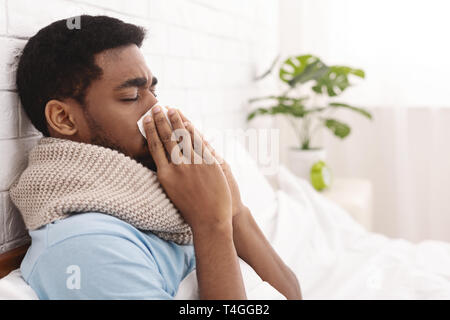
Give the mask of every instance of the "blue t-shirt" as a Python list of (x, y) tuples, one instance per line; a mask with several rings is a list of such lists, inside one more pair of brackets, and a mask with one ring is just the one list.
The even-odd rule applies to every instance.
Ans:
[(110, 215), (95, 212), (75, 214), (67, 218), (50, 223), (36, 230), (30, 232), (32, 243), (20, 267), (23, 277), (35, 291), (40, 299), (172, 299), (176, 294), (180, 283), (188, 273), (195, 269), (195, 255), (193, 245), (181, 245), (161, 239), (152, 233), (140, 230), (125, 222)]

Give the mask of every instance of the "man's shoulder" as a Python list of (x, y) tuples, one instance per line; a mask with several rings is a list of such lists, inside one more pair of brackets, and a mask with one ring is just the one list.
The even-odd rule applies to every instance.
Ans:
[[(22, 276), (37, 291), (40, 298), (48, 299), (57, 298), (149, 298), (166, 299), (174, 295), (180, 281), (195, 265), (193, 249), (186, 246), (178, 246), (157, 237), (149, 232), (141, 231), (121, 220), (106, 214), (93, 212), (76, 214), (65, 219), (51, 223), (37, 230), (31, 231), (32, 243), (21, 265)], [(68, 290), (66, 284), (71, 275), (75, 271), (81, 274), (81, 290)]]
[[(21, 264), (22, 276), (37, 293), (40, 299), (88, 299), (121, 298), (125, 297), (138, 298), (156, 297), (161, 298), (171, 298), (166, 291), (167, 287), (166, 281), (160, 273), (158, 265), (151, 251), (146, 246), (145, 242), (138, 239), (139, 235), (134, 235), (132, 230), (105, 217), (80, 217), (72, 221), (68, 218), (57, 223), (47, 225), (40, 230), (48, 233), (32, 237), (32, 244)], [(39, 248), (35, 240), (48, 244)]]
[(81, 258), (86, 258), (90, 255), (103, 255), (111, 253), (112, 248), (117, 255), (122, 251), (133, 251), (139, 255), (147, 253), (145, 242), (152, 241), (146, 235), (126, 222), (106, 214), (95, 212), (89, 212), (87, 213), (76, 213), (64, 219), (55, 221), (35, 230), (29, 232), (32, 239), (32, 243), (21, 265), (21, 270), (25, 276), (30, 275), (38, 260), (52, 260), (65, 259), (77, 256)]

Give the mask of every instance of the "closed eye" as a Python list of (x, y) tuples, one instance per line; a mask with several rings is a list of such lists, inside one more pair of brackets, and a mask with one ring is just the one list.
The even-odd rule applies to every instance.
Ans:
[[(137, 101), (140, 97), (140, 96), (138, 93), (137, 96), (133, 98), (121, 99), (121, 101), (128, 102), (132, 102)], [(150, 88), (149, 91), (155, 96), (153, 97), (157, 97), (156, 91), (155, 87)]]
[(121, 99), (121, 101), (128, 102), (136, 101), (138, 100), (140, 96), (138, 94), (135, 98)]

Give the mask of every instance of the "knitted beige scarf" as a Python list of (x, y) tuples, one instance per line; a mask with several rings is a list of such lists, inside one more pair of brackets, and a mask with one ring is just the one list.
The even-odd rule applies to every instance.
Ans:
[(37, 145), (30, 151), (28, 159), (28, 166), (18, 179), (14, 182), (10, 189), (10, 197), (22, 214), (27, 229), (33, 230), (56, 220), (63, 219), (73, 214), (88, 212), (101, 212), (118, 218), (134, 226), (139, 229), (151, 231), (162, 239), (173, 241), (179, 244), (192, 244), (192, 230), (168, 198), (160, 185), (155, 173), (133, 159), (115, 150), (95, 145), (50, 137), (45, 137), (40, 139)]

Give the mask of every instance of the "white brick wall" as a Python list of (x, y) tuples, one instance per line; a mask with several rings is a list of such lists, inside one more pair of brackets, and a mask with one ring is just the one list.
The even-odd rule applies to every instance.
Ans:
[(7, 18), (6, 11), (6, 0), (0, 0), (0, 34), (6, 34), (7, 26), (7, 21), (6, 16)]
[(13, 248), (28, 240), (24, 235), (20, 217), (10, 201), (8, 193), (10, 184), (22, 171), (26, 164), (26, 154), (40, 137), (20, 107), (14, 87), (14, 56), (24, 45), (27, 39), (43, 27), (56, 20), (85, 13), (93, 15), (104, 14), (147, 27), (148, 37), (142, 49), (149, 67), (158, 78), (158, 98), (162, 103), (179, 107), (202, 129), (213, 127), (223, 129), (245, 127), (246, 99), (263, 94), (270, 84), (253, 83), (252, 78), (267, 68), (278, 52), (278, 24), (277, 20), (278, 0), (134, 0), (130, 1), (114, 0), (45, 0), (41, 1), (25, 0), (0, 0), (0, 220), (0, 253)]

